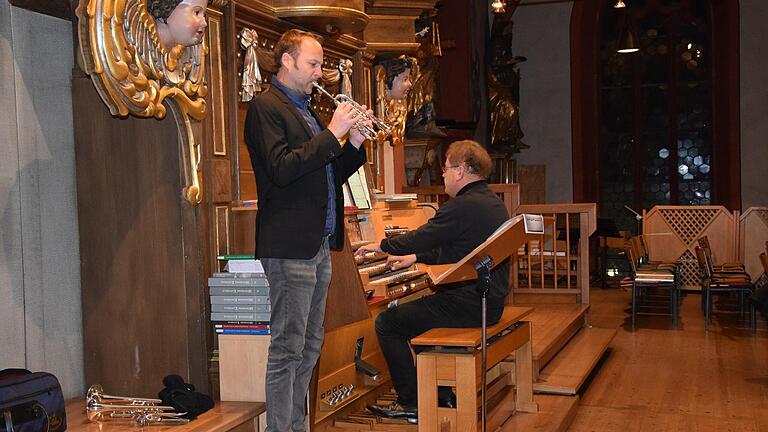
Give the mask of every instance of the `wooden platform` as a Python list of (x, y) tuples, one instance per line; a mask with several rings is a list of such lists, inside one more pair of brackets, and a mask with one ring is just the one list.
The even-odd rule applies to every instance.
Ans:
[(539, 406), (539, 413), (518, 413), (513, 416), (506, 422), (502, 426), (499, 430), (502, 432), (516, 432), (520, 431), (531, 432), (562, 432), (567, 430), (575, 415), (579, 404), (579, 396), (541, 395), (535, 395), (534, 400)]
[(617, 333), (616, 329), (593, 328), (582, 328), (568, 343), (539, 373), (539, 380), (534, 385), (534, 392), (543, 393), (567, 395), (575, 395), (602, 356)]
[[(259, 432), (259, 415), (265, 411), (265, 404), (258, 402), (217, 402), (214, 408), (201, 415), (196, 419), (185, 425), (153, 425), (142, 429), (158, 432), (164, 431), (183, 432)], [(134, 432), (143, 428), (136, 428), (131, 422), (112, 422), (102, 425), (88, 421), (85, 411), (85, 402), (83, 398), (66, 401), (67, 430), (71, 432)]]
[(585, 316), (589, 309), (589, 305), (569, 304), (539, 304), (525, 305), (515, 304), (515, 306), (529, 306), (534, 307), (534, 311), (525, 318), (532, 323), (533, 364), (534, 374), (538, 374), (542, 369), (568, 342), (585, 324)]

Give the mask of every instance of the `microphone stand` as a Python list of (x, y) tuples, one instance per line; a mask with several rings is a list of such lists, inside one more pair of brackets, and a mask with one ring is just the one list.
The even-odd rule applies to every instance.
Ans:
[(475, 264), (474, 268), (477, 273), (477, 283), (476, 288), (481, 297), (482, 310), (481, 333), (481, 365), (482, 369), (481, 394), (482, 405), (481, 414), (481, 418), (482, 432), (486, 432), (486, 419), (487, 415), (486, 406), (486, 387), (487, 339), (487, 295), (490, 288), (490, 270), (493, 265), (493, 260), (490, 256), (486, 256)]
[(627, 205), (624, 205), (624, 208), (634, 214), (637, 222), (637, 235), (641, 235), (642, 233), (642, 224), (643, 216), (637, 212)]

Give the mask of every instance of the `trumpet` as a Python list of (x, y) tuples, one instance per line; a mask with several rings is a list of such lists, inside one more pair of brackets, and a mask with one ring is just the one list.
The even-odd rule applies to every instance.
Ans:
[(182, 416), (187, 413), (175, 413), (173, 407), (159, 405), (163, 402), (158, 399), (115, 396), (104, 394), (102, 387), (98, 384), (90, 387), (87, 392), (86, 399), (86, 409), (88, 421), (99, 423), (111, 421), (133, 421), (139, 426), (147, 426), (158, 423), (169, 424), (185, 424), (190, 421)]
[[(316, 82), (312, 82), (313, 86), (317, 89), (324, 95), (333, 100), (335, 107), (344, 102), (350, 104), (356, 112), (360, 115), (360, 119), (356, 122), (354, 127), (367, 139), (373, 140), (377, 138), (378, 133), (376, 129), (384, 133), (385, 136), (391, 134), (392, 126), (386, 122), (378, 118), (374, 115), (368, 115), (361, 105), (356, 102), (350, 97), (344, 94), (337, 94), (335, 97)], [(370, 121), (374, 127), (365, 124), (365, 121)]]

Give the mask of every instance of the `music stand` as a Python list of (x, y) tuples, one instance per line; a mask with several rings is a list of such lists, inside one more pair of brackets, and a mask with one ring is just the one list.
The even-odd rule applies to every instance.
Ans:
[(481, 296), (481, 311), (482, 315), (481, 326), (481, 355), (482, 379), (481, 388), (482, 412), (481, 417), (482, 431), (486, 432), (486, 408), (487, 316), (487, 295), (490, 284), (490, 271), (508, 258), (516, 256), (518, 248), (535, 236), (544, 234), (544, 220), (542, 215), (522, 214), (509, 219), (505, 222), (481, 244), (455, 264), (434, 265), (427, 267), (427, 272), (433, 284), (437, 285), (471, 280), (476, 279), (478, 292)]

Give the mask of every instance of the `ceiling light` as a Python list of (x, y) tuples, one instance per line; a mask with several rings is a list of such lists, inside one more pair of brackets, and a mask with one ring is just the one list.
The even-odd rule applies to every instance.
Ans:
[(628, 29), (623, 32), (620, 38), (619, 43), (618, 53), (633, 53), (639, 51), (639, 46), (637, 42), (637, 38), (634, 32)]
[(506, 2), (503, 0), (493, 0), (491, 4), (492, 9), (494, 13), (500, 14), (506, 12)]

